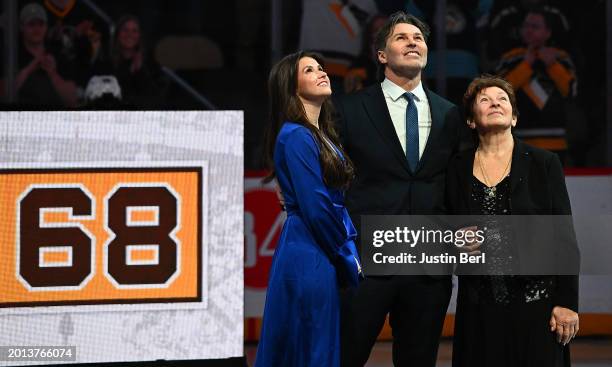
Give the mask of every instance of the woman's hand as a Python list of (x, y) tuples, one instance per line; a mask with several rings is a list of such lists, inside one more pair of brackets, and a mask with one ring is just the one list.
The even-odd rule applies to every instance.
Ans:
[(574, 338), (578, 332), (579, 328), (579, 318), (578, 314), (570, 309), (559, 306), (555, 306), (552, 311), (550, 320), (551, 332), (556, 330), (558, 342), (564, 345), (568, 344), (572, 338)]
[[(466, 238), (466, 243), (462, 246), (456, 246), (459, 252), (463, 252), (469, 254), (467, 255), (474, 256), (482, 254), (479, 249), (482, 244), (483, 243), (476, 240), (475, 236), (469, 236), (471, 237), (468, 241)], [(474, 233), (478, 230), (476, 226), (472, 226), (468, 227), (464, 227), (458, 230), (462, 232), (470, 232)], [(465, 233), (463, 237), (465, 240)]]
[(339, 247), (339, 250), (337, 259), (339, 268), (337, 272), (337, 276), (340, 284), (340, 288), (358, 288), (360, 281), (364, 279), (364, 276), (355, 243), (351, 240), (349, 240)]

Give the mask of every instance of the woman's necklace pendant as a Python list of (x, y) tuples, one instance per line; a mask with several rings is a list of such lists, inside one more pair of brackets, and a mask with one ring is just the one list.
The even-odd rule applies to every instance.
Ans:
[(496, 195), (496, 187), (494, 186), (492, 187), (486, 187), (485, 189), (485, 193), (491, 198), (495, 197)]

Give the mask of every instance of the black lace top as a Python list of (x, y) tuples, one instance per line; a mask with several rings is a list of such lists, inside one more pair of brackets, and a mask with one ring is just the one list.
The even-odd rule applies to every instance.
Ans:
[(480, 277), (475, 285), (478, 289), (479, 298), (483, 301), (499, 304), (506, 304), (518, 302), (529, 302), (550, 298), (554, 283), (552, 277), (526, 276), (518, 276), (510, 274), (517, 274), (518, 260), (516, 248), (511, 245), (511, 229), (498, 220), (495, 216), (511, 214), (510, 195), (510, 174), (494, 187), (488, 187), (473, 176), (471, 199), (471, 205), (476, 214), (487, 216), (485, 222), (480, 224), (487, 228), (485, 240), (480, 250), (486, 253), (486, 271), (489, 275)]

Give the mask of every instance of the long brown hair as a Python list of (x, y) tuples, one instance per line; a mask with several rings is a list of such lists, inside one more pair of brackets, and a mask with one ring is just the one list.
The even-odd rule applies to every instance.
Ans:
[(141, 24), (139, 18), (131, 14), (127, 14), (122, 16), (118, 21), (115, 29), (116, 29), (113, 40), (111, 54), (111, 61), (114, 67), (118, 66), (122, 58), (121, 47), (118, 40), (120, 32), (127, 23), (131, 21), (136, 23), (140, 32), (140, 36), (138, 45), (136, 47), (137, 51), (141, 53), (144, 58), (145, 56), (145, 49), (144, 42), (142, 34), (142, 29)]
[[(354, 172), (352, 163), (342, 149), (337, 135), (334, 129), (333, 112), (333, 107), (329, 98), (325, 99), (321, 107), (318, 124), (318, 129), (309, 122), (303, 105), (297, 93), (298, 64), (301, 58), (310, 57), (316, 60), (320, 65), (324, 65), (322, 57), (318, 54), (304, 51), (300, 51), (286, 56), (273, 66), (269, 74), (268, 85), (270, 122), (267, 129), (265, 139), (265, 162), (267, 167), (271, 172), (264, 181), (269, 183), (276, 175), (274, 169), (274, 150), (277, 137), (283, 124), (288, 121), (297, 123), (307, 128), (314, 136), (320, 151), (320, 162), (324, 181), (326, 185), (336, 188), (346, 189), (353, 177)], [(331, 141), (342, 153), (344, 161), (329, 144), (325, 143), (325, 139)]]

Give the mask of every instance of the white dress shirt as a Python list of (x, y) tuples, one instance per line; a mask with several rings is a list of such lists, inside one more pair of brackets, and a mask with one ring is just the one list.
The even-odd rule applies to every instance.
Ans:
[[(407, 91), (386, 78), (381, 84), (384, 97), (396, 132), (405, 154), (406, 152), (406, 111), (408, 104), (408, 100), (402, 95)], [(419, 159), (421, 158), (424, 151), (431, 128), (432, 121), (430, 108), (427, 97), (425, 93), (421, 81), (415, 88), (409, 92), (413, 93), (415, 97), (414, 99), (418, 114), (419, 142)]]

